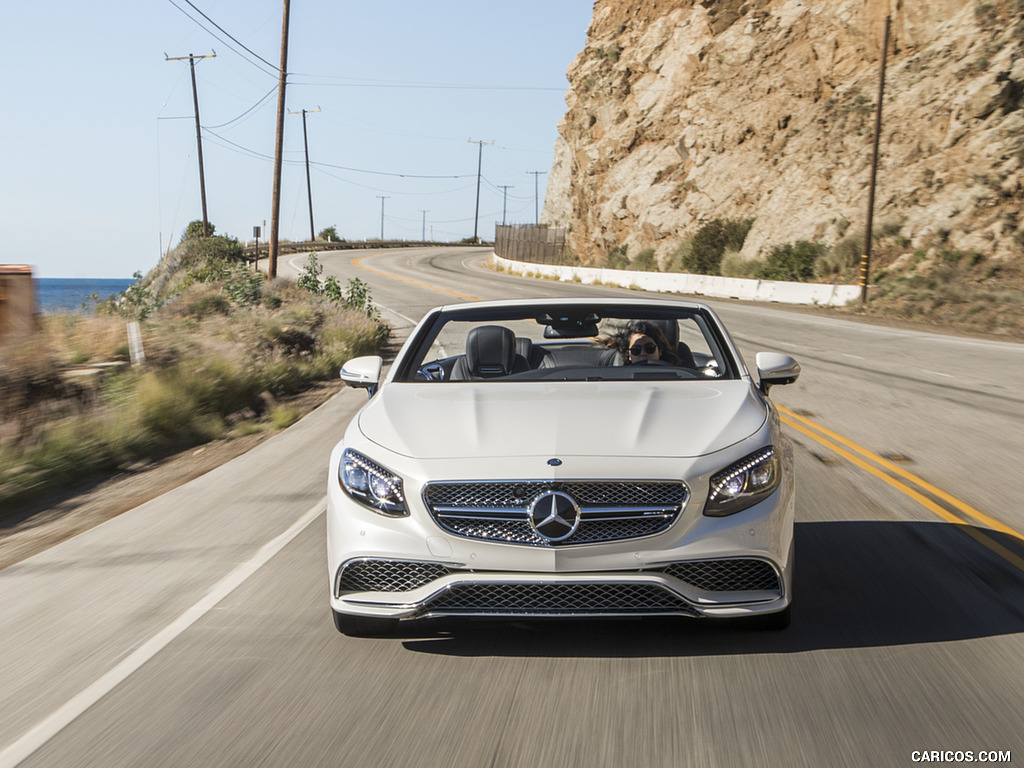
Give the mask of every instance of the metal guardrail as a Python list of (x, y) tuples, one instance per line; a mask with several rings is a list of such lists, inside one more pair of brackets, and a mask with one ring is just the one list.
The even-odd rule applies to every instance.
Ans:
[(515, 261), (555, 265), (564, 265), (570, 261), (566, 256), (566, 228), (552, 227), (544, 225), (496, 225), (495, 251), (498, 256)]
[[(321, 241), (287, 242), (279, 243), (278, 248), (279, 253), (286, 254), (327, 251), (332, 250), (356, 250), (413, 247), (477, 247), (488, 245), (485, 241), (478, 244), (459, 242), (417, 241), (399, 240), (397, 241)], [(243, 252), (248, 259), (253, 259), (256, 254), (256, 245), (247, 245), (243, 247)], [(259, 244), (259, 258), (266, 258), (268, 253), (268, 246), (264, 243)]]

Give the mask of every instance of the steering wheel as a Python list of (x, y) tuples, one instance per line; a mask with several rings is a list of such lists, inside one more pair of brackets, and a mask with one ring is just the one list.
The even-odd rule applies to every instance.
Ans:
[(674, 367), (678, 367), (669, 362), (658, 359), (643, 359), (635, 362), (631, 362), (630, 365), (635, 366), (651, 366)]
[(432, 362), (423, 365), (417, 372), (418, 380), (433, 381), (443, 381), (445, 374), (443, 366), (436, 362)]

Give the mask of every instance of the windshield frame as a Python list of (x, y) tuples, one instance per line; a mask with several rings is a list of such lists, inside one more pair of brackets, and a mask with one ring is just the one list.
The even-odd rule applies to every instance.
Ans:
[[(392, 381), (407, 383), (433, 383), (417, 375), (424, 365), (434, 362), (429, 356), (432, 345), (449, 323), (464, 323), (478, 325), (526, 320), (551, 319), (587, 320), (594, 315), (601, 320), (675, 320), (684, 319), (693, 321), (702, 334), (713, 356), (720, 364), (720, 375), (711, 380), (724, 380), (744, 378), (747, 372), (735, 346), (717, 317), (706, 304), (660, 301), (554, 299), (471, 303), (438, 307), (425, 316), (404, 346), (389, 377)], [(603, 381), (632, 380), (710, 380), (699, 376), (695, 378), (657, 375), (657, 367), (651, 367), (647, 375), (580, 376), (571, 380), (599, 379)], [(548, 375), (533, 377), (513, 374), (474, 382), (553, 381), (563, 377)], [(596, 341), (593, 336), (585, 335), (573, 338), (547, 338), (552, 343), (583, 343)], [(465, 383), (460, 381), (445, 381), (450, 384)], [(602, 373), (611, 373), (606, 366)]]

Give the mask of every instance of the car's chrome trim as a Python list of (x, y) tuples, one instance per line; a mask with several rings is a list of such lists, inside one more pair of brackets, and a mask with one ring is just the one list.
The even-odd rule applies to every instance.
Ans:
[[(421, 490), (421, 497), (425, 507), (436, 524), (448, 533), (464, 538), (531, 546), (567, 546), (627, 540), (657, 535), (667, 530), (682, 513), (690, 497), (689, 487), (680, 479), (568, 478), (564, 479), (496, 480), (448, 480), (427, 482)], [(579, 506), (580, 523), (576, 532), (561, 541), (550, 541), (538, 535), (529, 522), (531, 502), (542, 494), (555, 491), (568, 494)], [(608, 531), (608, 524), (621, 523), (622, 527)], [(641, 503), (647, 495), (651, 503)], [(612, 503), (620, 498), (623, 503)]]

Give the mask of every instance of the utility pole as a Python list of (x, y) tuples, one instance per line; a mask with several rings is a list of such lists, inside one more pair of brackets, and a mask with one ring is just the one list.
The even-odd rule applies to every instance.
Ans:
[(881, 67), (875, 118), (875, 125), (866, 227), (864, 251), (861, 262), (860, 286), (862, 304), (867, 302), (870, 261), (872, 248), (873, 226), (873, 214), (882, 117), (882, 112), (887, 56), (889, 44), (890, 22), (890, 16), (885, 16), (885, 23)]
[(193, 94), (197, 147), (197, 154), (199, 169), (202, 214), (203, 220), (203, 238), (210, 236), (207, 208), (201, 136), (201, 128), (195, 69), (195, 59), (213, 58), (217, 55), (213, 51), (210, 55), (195, 56), (191, 53), (184, 57), (168, 57), (165, 52), (165, 61), (178, 61), (188, 59), (190, 67), (191, 79)]
[(281, 180), (286, 90), (288, 41), (290, 10), (290, 0), (283, 0), (282, 41), (279, 74), (278, 103), (276, 131), (271, 225), (268, 258), (268, 278), (276, 278), (279, 246), (279, 225)]
[(475, 143), (479, 145), (478, 162), (478, 168), (476, 192), (476, 202), (474, 224), (474, 233), (473, 237), (474, 243), (479, 243), (478, 232), (479, 203), (480, 195), (481, 176), (482, 166), (482, 149), (485, 144), (492, 144), (495, 142), (486, 142), (479, 140), (468, 140), (468, 143)]
[(381, 223), (380, 238), (382, 242), (384, 239), (384, 200), (390, 196), (383, 196), (379, 195), (377, 196), (381, 201)]
[[(315, 241), (315, 235), (311, 189), (308, 143), (308, 139), (306, 123), (306, 116), (308, 112), (314, 113), (322, 111), (318, 105), (317, 110), (310, 110), (302, 109), (301, 113), (303, 120), (303, 133), (305, 153), (305, 165), (307, 181), (307, 189), (309, 208), (310, 230), (310, 242)], [(293, 112), (289, 111), (289, 114), (300, 114), (297, 112)]]
[(507, 194), (507, 189), (514, 188), (513, 185), (499, 185), (499, 188), (503, 190), (503, 208), (502, 225), (506, 225)]
[(539, 224), (539, 188), (538, 181), (539, 175), (545, 174), (545, 171), (528, 171), (527, 174), (532, 174), (535, 178), (535, 225)]
[(420, 211), (423, 215), (423, 221), (421, 235), (421, 241), (426, 242), (426, 214), (430, 211), (421, 209)]

